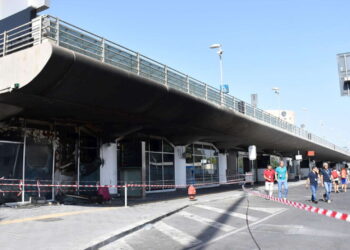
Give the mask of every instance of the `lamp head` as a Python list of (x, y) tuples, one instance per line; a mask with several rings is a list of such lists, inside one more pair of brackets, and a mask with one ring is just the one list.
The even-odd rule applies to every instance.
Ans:
[(217, 48), (221, 48), (221, 44), (212, 44), (209, 48), (213, 49)]

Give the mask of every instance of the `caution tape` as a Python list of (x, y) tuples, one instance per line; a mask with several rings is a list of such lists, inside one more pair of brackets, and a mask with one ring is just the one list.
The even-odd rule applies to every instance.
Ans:
[(244, 191), (256, 196), (260, 197), (276, 202), (296, 208), (321, 215), (340, 220), (348, 222), (350, 222), (350, 214), (344, 213), (339, 212), (327, 209), (325, 209), (308, 205), (298, 202), (292, 201), (285, 199), (267, 195), (259, 192), (245, 189), (244, 185), (243, 184), (242, 187)]
[[(19, 192), (22, 192), (22, 187), (35, 187), (40, 193), (40, 188), (42, 187), (71, 188), (77, 188), (75, 189), (84, 188), (125, 188), (125, 187), (138, 188), (148, 187), (155, 188), (186, 188), (192, 185), (196, 187), (206, 186), (213, 185), (221, 185), (238, 184), (244, 182), (244, 178), (238, 178), (240, 179), (231, 180), (224, 183), (216, 182), (200, 183), (196, 184), (176, 185), (163, 185), (157, 184), (159, 185), (147, 184), (135, 184), (113, 185), (109, 185), (87, 184), (89, 185), (83, 184), (78, 184), (76, 181), (76, 184), (46, 184), (42, 183), (38, 180), (34, 183), (23, 183), (23, 181), (18, 179), (19, 183), (0, 183), (0, 186), (15, 186), (19, 187)], [(6, 182), (6, 179), (2, 179), (2, 181), (5, 180)]]

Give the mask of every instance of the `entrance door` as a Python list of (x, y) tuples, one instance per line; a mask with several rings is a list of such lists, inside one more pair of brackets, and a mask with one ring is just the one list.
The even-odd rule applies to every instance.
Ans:
[(0, 193), (0, 204), (7, 202), (18, 202), (22, 200), (21, 193), (21, 186), (9, 186), (5, 184), (19, 184), (23, 179), (23, 142), (0, 141), (0, 183), (3, 183), (4, 185), (0, 187), (3, 192), (4, 193)]
[[(31, 138), (26, 139), (25, 166), (25, 180), (24, 180), (26, 184), (37, 184), (38, 181), (41, 184), (53, 184), (53, 148), (52, 143), (45, 141), (36, 141)], [(53, 196), (52, 188), (45, 187), (29, 186), (25, 186), (25, 200), (28, 201), (30, 197), (44, 197), (47, 199), (53, 199), (52, 194)]]
[[(141, 141), (137, 139), (129, 139), (131, 140), (126, 140), (120, 143), (120, 153), (121, 179), (120, 184), (123, 185), (126, 183), (129, 184), (143, 184), (143, 173), (142, 169), (143, 163), (142, 145)], [(140, 187), (135, 187), (131, 188), (128, 188), (128, 197), (139, 197), (143, 196), (144, 192), (144, 188)], [(123, 196), (124, 191), (120, 192)]]
[(250, 165), (249, 158), (245, 157), (244, 156), (243, 161), (244, 173), (252, 171)]

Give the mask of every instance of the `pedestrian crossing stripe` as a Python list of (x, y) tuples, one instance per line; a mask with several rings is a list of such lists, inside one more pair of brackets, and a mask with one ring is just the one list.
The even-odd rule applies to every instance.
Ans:
[(98, 249), (103, 250), (134, 250), (134, 248), (129, 245), (124, 239), (120, 239), (107, 245)]
[(249, 210), (252, 210), (259, 211), (271, 214), (273, 214), (283, 209), (284, 208), (274, 208), (258, 207), (253, 207), (249, 206)]
[(200, 240), (188, 234), (165, 223), (160, 221), (161, 222), (157, 222), (154, 226), (157, 230), (169, 237), (180, 244), (187, 247), (191, 247), (203, 243)]
[(228, 232), (233, 230), (237, 228), (235, 227), (221, 223), (211, 219), (202, 217), (185, 211), (182, 211), (177, 214), (180, 215), (184, 217), (189, 219), (194, 220), (203, 224), (209, 225), (210, 226), (221, 230), (225, 232)]
[[(203, 205), (198, 204), (194, 206), (197, 207), (211, 211), (222, 214), (225, 214), (242, 219), (246, 219), (246, 214), (239, 213), (235, 212), (231, 212), (226, 210), (214, 207)], [(249, 221), (256, 221), (259, 219), (257, 218), (249, 215), (248, 218)]]

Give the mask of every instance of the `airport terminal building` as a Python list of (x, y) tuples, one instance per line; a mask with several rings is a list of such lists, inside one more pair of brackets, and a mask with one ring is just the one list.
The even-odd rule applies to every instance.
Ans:
[[(141, 184), (145, 187), (132, 189), (128, 195), (143, 196), (149, 192), (161, 192), (170, 191), (192, 184), (210, 187), (236, 180), (240, 175), (252, 172), (256, 180), (261, 181), (261, 171), (268, 164), (274, 164), (283, 159), (289, 167), (290, 178), (300, 178), (309, 170), (309, 161), (305, 153), (311, 150), (316, 152), (314, 162), (330, 161), (335, 164), (342, 164), (350, 160), (349, 152), (307, 131), (193, 78), (174, 69), (106, 39), (77, 27), (58, 18), (46, 15), (38, 16), (30, 8), (5, 18), (6, 24), (13, 24), (0, 32), (0, 177), (9, 183), (17, 184), (20, 192), (7, 193), (8, 200), (26, 201), (38, 191), (36, 186), (25, 187), (23, 183), (80, 184), (122, 185), (127, 182)], [(250, 163), (247, 152), (250, 145), (255, 145), (258, 153), (257, 160)], [(57, 188), (45, 188), (45, 196), (49, 199), (54, 199)], [(294, 160), (298, 152), (304, 156), (304, 160)], [(112, 187), (109, 192), (116, 194), (121, 190)], [(19, 24), (14, 21), (23, 20), (23, 16), (28, 19)], [(67, 188), (65, 192), (73, 191)]]

